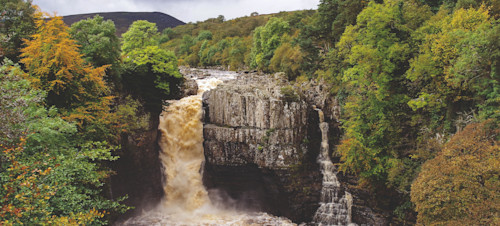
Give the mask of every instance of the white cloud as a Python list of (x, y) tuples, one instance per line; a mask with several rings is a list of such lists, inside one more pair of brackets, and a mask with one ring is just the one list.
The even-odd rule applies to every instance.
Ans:
[(223, 15), (228, 19), (249, 15), (253, 12), (257, 12), (261, 14), (274, 13), (282, 11), (288, 11), (304, 9), (315, 9), (319, 3), (319, 0), (73, 0), (69, 1), (65, 0), (34, 0), (33, 3), (39, 5), (43, 11), (50, 12), (57, 12), (58, 15), (66, 15), (87, 13), (100, 12), (128, 11), (132, 12), (146, 11), (160, 11), (175, 17), (185, 22), (190, 22), (203, 21), (209, 18), (217, 17), (219, 15)]

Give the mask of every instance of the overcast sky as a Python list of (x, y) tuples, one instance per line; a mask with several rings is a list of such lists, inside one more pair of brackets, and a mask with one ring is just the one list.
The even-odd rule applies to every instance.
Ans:
[(249, 15), (253, 12), (258, 12), (259, 14), (274, 13), (282, 11), (290, 11), (302, 9), (316, 9), (320, 0), (33, 0), (33, 3), (40, 6), (41, 10), (47, 12), (52, 13), (56, 12), (57, 14), (62, 16), (74, 14), (78, 14), (100, 12), (128, 11), (133, 12), (149, 12), (156, 11), (163, 12), (179, 19), (185, 22), (192, 22), (203, 21), (209, 18), (213, 18), (219, 15), (224, 15), (226, 19), (231, 19)]

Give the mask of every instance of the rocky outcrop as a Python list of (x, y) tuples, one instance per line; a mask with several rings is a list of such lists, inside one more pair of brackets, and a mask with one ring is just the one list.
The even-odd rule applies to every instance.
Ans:
[[(339, 161), (334, 152), (334, 148), (340, 139), (339, 119), (340, 111), (337, 100), (329, 94), (328, 86), (315, 82), (311, 82), (292, 87), (281, 74), (265, 75), (251, 72), (243, 74), (236, 80), (229, 81), (208, 92), (203, 95), (204, 121), (204, 145), (206, 161), (204, 176), (204, 184), (211, 191), (213, 199), (223, 198), (238, 203), (237, 207), (264, 211), (277, 215), (287, 217), (297, 223), (310, 222), (319, 206), (322, 178), (317, 160), (320, 148), (321, 138), (318, 113), (313, 109), (323, 109), (325, 122), (329, 125), (330, 148), (329, 153), (334, 163)], [(361, 225), (386, 225), (385, 217), (373, 210), (369, 192), (356, 187), (352, 180), (339, 174), (339, 178), (344, 190), (352, 194), (353, 199), (352, 210), (352, 222)]]
[[(279, 74), (273, 77), (268, 75), (261, 75), (252, 73), (246, 75), (242, 78), (224, 83), (217, 88), (207, 92), (203, 95), (204, 115), (204, 144), (206, 160), (205, 173), (205, 184), (209, 190), (215, 188), (227, 194), (232, 198), (248, 204), (246, 208), (257, 209), (278, 215), (285, 216), (297, 222), (309, 222), (318, 206), (321, 177), (315, 160), (316, 152), (308, 140), (314, 131), (310, 131), (309, 119), (312, 112), (305, 101), (300, 98), (289, 98), (282, 92), (282, 88), (289, 85)], [(286, 95), (296, 95), (291, 92)]]
[(182, 97), (188, 97), (186, 96), (196, 95), (198, 91), (198, 86), (196, 82), (193, 78), (185, 77), (183, 82), (181, 90), (182, 94)]
[(288, 102), (281, 100), (279, 86), (270, 87), (275, 83), (270, 79), (250, 76), (243, 80), (231, 81), (212, 91), (207, 92), (204, 98), (206, 117), (204, 130), (207, 158), (208, 162), (221, 163), (225, 165), (237, 165), (254, 163), (261, 167), (272, 169), (278, 169), (299, 163), (308, 148), (302, 143), (307, 136), (307, 105), (304, 101)]

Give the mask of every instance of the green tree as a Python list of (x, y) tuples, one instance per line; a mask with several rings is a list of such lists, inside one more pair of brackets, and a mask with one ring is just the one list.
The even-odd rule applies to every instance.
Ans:
[(160, 38), (160, 44), (166, 43), (166, 42), (170, 41), (173, 37), (175, 33), (175, 31), (171, 28), (165, 28), (162, 32)]
[(121, 65), (120, 60), (120, 43), (118, 38), (116, 35), (116, 29), (113, 21), (109, 20), (105, 21), (101, 16), (94, 16), (96, 17), (80, 21), (73, 24), (69, 32), (72, 38), (76, 41), (79, 46), (80, 52), (84, 55), (84, 59), (96, 67), (101, 67), (107, 65), (111, 65), (107, 70), (107, 81), (112, 82), (116, 85), (119, 81), (119, 70)]
[(444, 125), (445, 131), (454, 132), (453, 122), (457, 116), (456, 113), (479, 107), (482, 117), (498, 117), (499, 95), (499, 79), (496, 67), (498, 60), (498, 45), (496, 30), (498, 25), (494, 26), (486, 9), (484, 7), (477, 9), (459, 9), (447, 16), (445, 11), (440, 12), (424, 26), (417, 31), (417, 36), (423, 39), (419, 54), (409, 62), (411, 67), (406, 76), (412, 81), (411, 85), (418, 91), (418, 95), (408, 103), (416, 112), (432, 119), (427, 125), (433, 129)]
[(132, 94), (134, 98), (142, 100), (145, 104), (146, 110), (150, 112), (160, 112), (162, 108), (163, 102), (167, 97), (176, 96), (179, 92), (179, 85), (182, 81), (182, 76), (178, 70), (177, 59), (174, 53), (160, 48), (158, 40), (159, 35), (155, 24), (144, 21), (136, 21), (130, 27), (128, 31), (124, 34), (122, 50), (122, 54), (125, 56), (124, 61), (124, 66), (123, 81), (125, 92)]
[(356, 19), (358, 15), (366, 6), (368, 1), (358, 0), (321, 0), (318, 6), (318, 17), (315, 24), (318, 28), (317, 28), (319, 36), (317, 38), (326, 42), (332, 44), (338, 41), (346, 26), (356, 24)]
[(191, 47), (192, 47), (196, 44), (196, 40), (190, 35), (184, 35), (181, 41), (181, 45), (180, 43), (178, 54), (181, 55), (185, 55), (187, 56), (191, 54)]
[(282, 20), (282, 19), (274, 17), (270, 19), (266, 25), (256, 28), (254, 32), (253, 39), (253, 43), (251, 55), (251, 60), (250, 67), (257, 68), (263, 70), (268, 70), (268, 67), (276, 49), (280, 46), (282, 42), (282, 38), (285, 33), (288, 33), (290, 28), (288, 22)]
[(202, 30), (204, 31), (201, 31), (198, 35), (196, 39), (197, 42), (207, 40), (212, 40), (213, 36), (211, 31), (206, 30)]
[(145, 107), (149, 110), (160, 112), (163, 102), (168, 96), (173, 96), (179, 93), (179, 85), (182, 80), (182, 75), (178, 72), (177, 59), (173, 52), (161, 49), (157, 46), (148, 46), (143, 49), (138, 49), (131, 51), (125, 61), (125, 70), (123, 77), (125, 88), (137, 98), (141, 99), (146, 103)]
[(24, 111), (31, 110), (37, 104), (43, 101), (43, 92), (37, 90), (29, 89), (30, 85), (29, 82), (21, 77), (24, 73), (19, 66), (15, 65), (9, 60), (5, 60), (0, 68), (0, 76), (2, 76), (0, 83), (0, 144), (6, 144), (11, 140), (21, 137), (25, 131), (23, 127), (18, 127), (27, 121), (26, 116)]
[(350, 93), (345, 104), (344, 138), (338, 149), (342, 157), (341, 169), (357, 173), (364, 179), (383, 182), (387, 180), (387, 171), (391, 166), (391, 159), (405, 157), (404, 150), (396, 147), (404, 147), (402, 135), (412, 132), (408, 117), (409, 108), (404, 106), (408, 100), (404, 74), (407, 68), (406, 63), (412, 51), (409, 40), (411, 30), (405, 22), (410, 20), (403, 20), (402, 8), (411, 6), (411, 2), (387, 1), (383, 4), (372, 2), (359, 14), (356, 26), (349, 26), (337, 44), (338, 52), (349, 66), (343, 72), (343, 85), (347, 87)]
[(0, 61), (5, 57), (17, 62), (19, 59), (20, 51), (23, 46), (23, 39), (29, 39), (31, 35), (36, 32), (36, 28), (35, 21), (41, 16), (36, 13), (36, 9), (31, 0), (0, 0)]
[(127, 31), (122, 36), (122, 54), (126, 55), (133, 50), (144, 47), (149, 46), (155, 46), (159, 45), (159, 41), (160, 35), (156, 26), (156, 24), (143, 20), (137, 20), (139, 21), (134, 21)]

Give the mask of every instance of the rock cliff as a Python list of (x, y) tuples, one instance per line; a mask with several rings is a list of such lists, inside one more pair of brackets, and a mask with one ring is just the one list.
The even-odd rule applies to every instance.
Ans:
[(313, 148), (314, 144), (308, 140), (311, 134), (316, 132), (310, 124), (311, 111), (306, 102), (295, 93), (286, 93), (281, 89), (289, 85), (280, 75), (272, 76), (253, 73), (244, 75), (238, 79), (221, 84), (218, 88), (207, 92), (203, 95), (204, 117), (204, 144), (206, 160), (205, 173), (205, 183), (208, 189), (216, 189), (241, 203), (245, 203), (244, 208), (256, 209), (287, 217), (297, 222), (309, 222), (318, 206), (321, 177), (315, 159), (318, 151)]
[[(340, 139), (340, 134), (338, 117), (340, 113), (337, 101), (329, 95), (328, 87), (312, 82), (293, 88), (280, 73), (273, 76), (247, 72), (235, 80), (229, 81), (208, 92), (203, 95), (204, 121), (204, 145), (206, 161), (204, 175), (204, 184), (210, 191), (212, 199), (224, 199), (233, 201), (235, 207), (264, 211), (277, 215), (287, 217), (297, 223), (310, 222), (319, 206), (322, 183), (322, 177), (317, 159), (320, 150), (321, 136), (318, 113), (314, 109), (322, 109), (331, 131), (329, 135), (332, 146)], [(358, 189), (347, 181), (347, 177), (340, 175), (341, 183), (353, 195), (352, 218), (354, 223), (369, 225), (385, 225), (384, 218), (367, 206), (368, 195), (366, 191)], [(328, 153), (335, 156), (333, 148)], [(333, 158), (334, 163), (339, 158)]]

